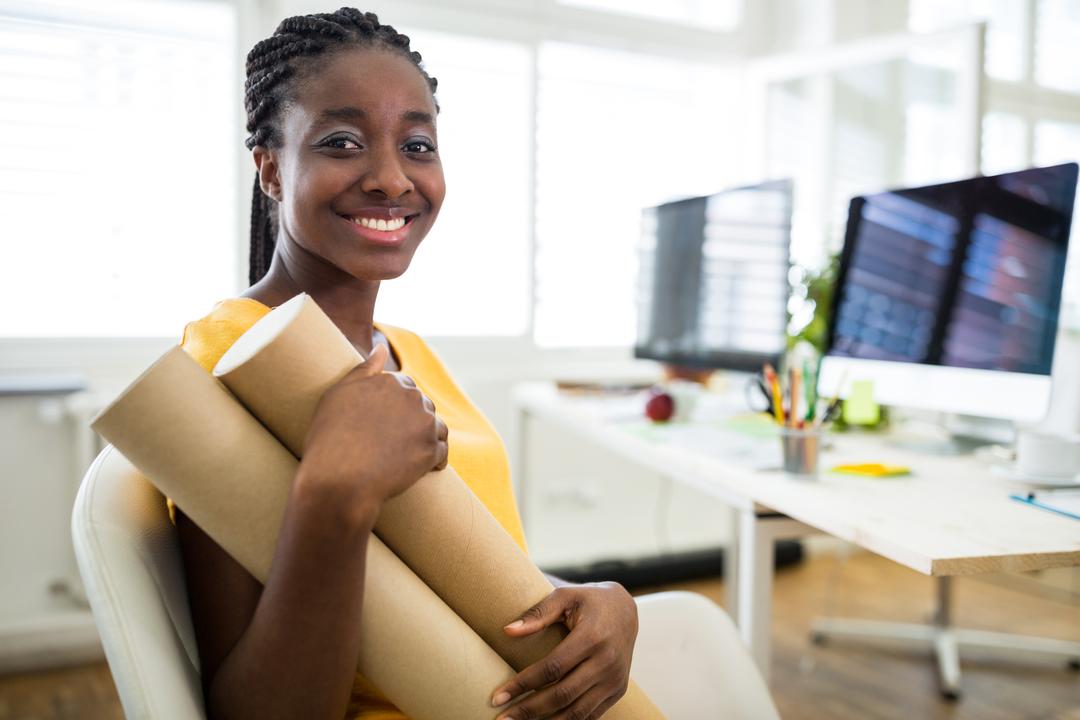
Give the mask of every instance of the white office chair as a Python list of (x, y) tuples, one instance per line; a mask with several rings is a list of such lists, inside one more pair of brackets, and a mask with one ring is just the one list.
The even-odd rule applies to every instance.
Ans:
[[(107, 659), (127, 718), (163, 720), (205, 718), (196, 645), (176, 533), (169, 519), (162, 495), (111, 445), (98, 456), (85, 475), (74, 507), (72, 527), (76, 557)], [(761, 678), (725, 612), (703, 597), (689, 593), (660, 593), (639, 599), (640, 628), (633, 666), (634, 678), (671, 720), (697, 720), (714, 717), (750, 720), (776, 720), (778, 715)]]

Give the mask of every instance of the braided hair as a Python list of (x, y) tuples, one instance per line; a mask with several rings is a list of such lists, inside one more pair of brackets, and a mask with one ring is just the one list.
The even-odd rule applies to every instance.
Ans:
[[(244, 101), (247, 116), (245, 145), (249, 150), (256, 146), (277, 147), (281, 141), (279, 125), (281, 111), (294, 91), (293, 81), (311, 58), (355, 47), (377, 47), (396, 52), (411, 60), (428, 84), (434, 97), (438, 80), (429, 76), (423, 67), (421, 54), (411, 50), (409, 37), (397, 32), (392, 26), (381, 24), (374, 13), (363, 13), (354, 8), (344, 7), (335, 12), (288, 17), (280, 23), (272, 36), (257, 43), (247, 55)], [(253, 188), (250, 227), (249, 283), (255, 284), (267, 273), (273, 256), (277, 232), (277, 207), (275, 202), (263, 193), (257, 173)]]

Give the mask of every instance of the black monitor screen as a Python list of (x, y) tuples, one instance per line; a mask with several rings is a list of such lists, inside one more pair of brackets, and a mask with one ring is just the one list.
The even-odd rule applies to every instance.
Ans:
[(846, 357), (1041, 374), (1050, 374), (1077, 179), (1077, 164), (1069, 164), (857, 197), (851, 203), (830, 329), (829, 354)]
[(788, 276), (791, 205), (791, 183), (786, 179), (661, 205), (643, 211), (635, 356), (690, 366), (757, 370), (763, 361), (773, 361), (785, 350), (786, 306), (789, 294)]

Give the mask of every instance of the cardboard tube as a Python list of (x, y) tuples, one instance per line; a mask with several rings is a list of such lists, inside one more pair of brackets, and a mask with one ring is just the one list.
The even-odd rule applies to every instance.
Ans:
[[(291, 486), (298, 466), (297, 460), (230, 396), (226, 389), (178, 347), (163, 356), (95, 419), (92, 425), (164, 493), (174, 499), (187, 515), (262, 583), (267, 579)], [(374, 535), (368, 542), (365, 590), (361, 622), (362, 644), (357, 669), (413, 720), (490, 720), (496, 712), (489, 705), (491, 691), (513, 675), (512, 669), (409, 569)]]
[[(384, 503), (375, 528), (376, 533), (430, 588), (515, 669), (520, 670), (545, 657), (565, 636), (565, 628), (558, 624), (526, 638), (510, 638), (502, 628), (555, 589), (451, 467), (423, 477), (406, 492)], [(295, 456), (301, 457), (307, 431), (322, 394), (364, 360), (310, 296), (300, 294), (268, 313), (238, 338), (214, 368), (214, 373), (238, 398)], [(626, 696), (604, 715), (615, 719), (662, 718), (661, 714), (633, 682)]]

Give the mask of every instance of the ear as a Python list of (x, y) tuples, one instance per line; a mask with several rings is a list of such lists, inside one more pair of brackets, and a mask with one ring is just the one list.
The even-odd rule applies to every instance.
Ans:
[(261, 190), (269, 197), (280, 203), (282, 199), (280, 173), (280, 167), (277, 161), (276, 152), (258, 144), (253, 149), (253, 156), (257, 169)]

